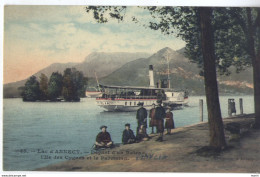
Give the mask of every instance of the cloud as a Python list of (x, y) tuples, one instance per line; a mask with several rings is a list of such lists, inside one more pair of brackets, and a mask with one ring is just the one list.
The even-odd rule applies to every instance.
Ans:
[(67, 36), (74, 35), (77, 31), (77, 29), (76, 29), (74, 24), (72, 23), (63, 23), (65, 24), (60, 24), (54, 25), (53, 33), (56, 35), (61, 35), (65, 37)]
[[(86, 13), (83, 6), (5, 6), (4, 49), (4, 60), (5, 66), (9, 69), (5, 69), (5, 82), (12, 81), (18, 78), (12, 78), (18, 70), (25, 78), (42, 68), (54, 62), (82, 62), (86, 56), (92, 52), (146, 52), (153, 53), (167, 46), (175, 49), (179, 49), (184, 46), (184, 42), (172, 36), (161, 35), (160, 31), (155, 31), (143, 27), (143, 23), (136, 24), (131, 21), (132, 14), (137, 15), (141, 18), (147, 19), (150, 15), (140, 9), (132, 7), (128, 9), (126, 19), (121, 24), (114, 20), (106, 24), (99, 24), (95, 22), (90, 14)], [(26, 66), (31, 68), (28, 72), (20, 72)], [(10, 78), (6, 77), (8, 70)], [(37, 65), (32, 65), (32, 63), (37, 63)]]

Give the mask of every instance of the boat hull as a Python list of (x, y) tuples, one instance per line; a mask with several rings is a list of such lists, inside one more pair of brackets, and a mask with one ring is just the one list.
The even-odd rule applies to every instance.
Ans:
[[(141, 100), (135, 99), (123, 99), (119, 100), (105, 99), (98, 99), (97, 97), (96, 101), (97, 105), (103, 108), (107, 111), (114, 112), (131, 112), (136, 111), (140, 108), (139, 107), (137, 104), (140, 102), (144, 103), (144, 108), (146, 108), (148, 110), (152, 109), (153, 105), (153, 104), (157, 104), (157, 99), (150, 99), (152, 100), (146, 99), (139, 99)], [(163, 101), (163, 107), (165, 107), (169, 106), (173, 109), (178, 109), (183, 106), (188, 104), (188, 99), (185, 99), (185, 103), (184, 101), (175, 102), (171, 102)]]
[[(133, 112), (138, 110), (139, 108), (139, 106), (125, 106), (109, 105), (103, 105), (99, 107), (103, 107), (103, 108), (107, 110), (105, 111), (114, 112)], [(145, 108), (147, 109), (151, 109), (151, 108), (146, 106)]]
[(104, 108), (108, 111), (123, 111), (127, 112), (134, 111), (138, 110), (139, 106), (137, 104), (140, 102), (144, 103), (144, 107), (149, 110), (150, 109), (151, 109), (153, 105), (151, 104), (156, 104), (157, 99), (108, 99), (110, 98), (106, 99), (96, 98), (96, 101), (97, 105)]
[(167, 106), (174, 107), (183, 106), (187, 106), (189, 101), (188, 102), (188, 98), (186, 98), (180, 101), (168, 101), (162, 102)]

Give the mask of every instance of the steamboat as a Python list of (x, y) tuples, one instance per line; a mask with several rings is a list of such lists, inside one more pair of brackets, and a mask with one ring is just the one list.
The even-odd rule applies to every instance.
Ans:
[(104, 108), (108, 111), (136, 111), (139, 107), (137, 103), (142, 102), (145, 108), (149, 111), (153, 106), (153, 104), (157, 104), (157, 100), (162, 100), (163, 106), (165, 107), (169, 106), (174, 109), (184, 106), (188, 104), (188, 92), (183, 90), (177, 91), (171, 88), (170, 87), (170, 81), (168, 78), (168, 88), (162, 88), (159, 86), (155, 87), (154, 80), (153, 66), (150, 64), (149, 69), (150, 87), (121, 86), (114, 86), (104, 85), (98, 84), (99, 88), (101, 88), (102, 92), (102, 97), (96, 97), (96, 101), (97, 105)]

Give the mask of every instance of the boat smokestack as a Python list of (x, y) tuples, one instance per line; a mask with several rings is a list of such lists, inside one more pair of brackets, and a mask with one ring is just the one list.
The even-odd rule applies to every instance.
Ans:
[(154, 80), (153, 66), (154, 65), (149, 65), (149, 73), (150, 83), (150, 87), (154, 88), (155, 87)]

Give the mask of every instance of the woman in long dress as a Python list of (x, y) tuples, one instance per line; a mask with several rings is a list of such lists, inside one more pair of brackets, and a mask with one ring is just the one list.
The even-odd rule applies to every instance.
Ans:
[(173, 114), (171, 111), (171, 108), (169, 107), (167, 107), (167, 109), (165, 121), (165, 127), (167, 130), (167, 135), (170, 135), (171, 133), (171, 129), (174, 129), (175, 127), (174, 123)]

